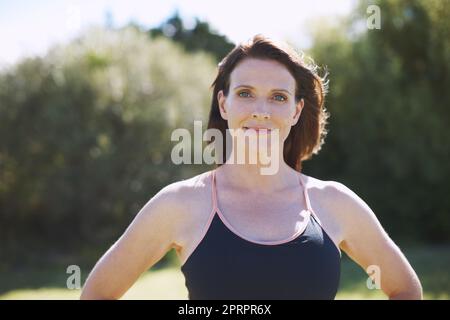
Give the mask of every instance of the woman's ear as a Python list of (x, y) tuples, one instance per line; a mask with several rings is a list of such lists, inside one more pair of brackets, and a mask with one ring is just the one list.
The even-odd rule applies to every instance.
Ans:
[(296, 106), (294, 115), (292, 120), (292, 126), (296, 125), (299, 119), (304, 106), (304, 100), (302, 97), (299, 102), (296, 103)]
[(228, 120), (227, 118), (227, 114), (225, 106), (226, 98), (225, 93), (224, 95), (223, 90), (220, 90), (218, 93), (217, 97), (218, 101), (219, 110), (221, 115), (224, 120)]

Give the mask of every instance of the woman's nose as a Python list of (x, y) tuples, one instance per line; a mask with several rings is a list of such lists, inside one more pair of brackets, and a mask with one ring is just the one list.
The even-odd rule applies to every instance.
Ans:
[(255, 108), (252, 113), (252, 118), (255, 119), (267, 120), (270, 119), (270, 114), (268, 111), (268, 107), (265, 102), (259, 102), (255, 107)]
[(252, 117), (253, 119), (257, 119), (260, 120), (258, 119), (269, 120), (270, 118), (270, 114), (266, 112), (261, 112), (256, 111), (252, 112)]

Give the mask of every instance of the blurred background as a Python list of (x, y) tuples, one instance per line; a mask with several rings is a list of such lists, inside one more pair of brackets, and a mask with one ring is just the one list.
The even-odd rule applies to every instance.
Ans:
[[(304, 163), (304, 173), (322, 179), (342, 182), (355, 192), (371, 207), (386, 230), (403, 251), (420, 277), (426, 299), (450, 299), (450, 74), (450, 0), (326, 1), (279, 1), (267, 3), (259, 1), (48, 1), (0, 1), (0, 211), (0, 299), (77, 299), (81, 291), (68, 289), (68, 265), (80, 266), (82, 285), (97, 260), (123, 232), (143, 205), (166, 184), (212, 169), (205, 165), (174, 165), (169, 157), (175, 142), (170, 141), (171, 132), (177, 128), (186, 128), (192, 132), (194, 120), (202, 120), (206, 127), (212, 92), (210, 86), (215, 76), (217, 64), (234, 45), (259, 33), (288, 42), (314, 59), (329, 74), (330, 86), (325, 106), (330, 114), (327, 139), (320, 153)], [(124, 298), (141, 299), (187, 299), (187, 292), (175, 253), (170, 251), (167, 256), (143, 275)], [(386, 299), (381, 291), (367, 289), (365, 272), (343, 255), (343, 269), (338, 299)], [(377, 4), (380, 15), (380, 28), (370, 29), (367, 23), (374, 12), (367, 9)]]

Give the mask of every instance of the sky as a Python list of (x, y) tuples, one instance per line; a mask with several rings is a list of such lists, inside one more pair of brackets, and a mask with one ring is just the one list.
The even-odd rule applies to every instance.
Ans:
[(2, 44), (0, 51), (0, 66), (12, 64), (22, 57), (36, 54), (43, 55), (52, 44), (67, 42), (88, 27), (94, 25), (105, 25), (108, 12), (114, 27), (120, 27), (132, 21), (146, 28), (158, 26), (177, 10), (188, 25), (198, 18), (209, 23), (212, 29), (226, 36), (235, 43), (247, 40), (256, 34), (261, 33), (279, 40), (293, 41), (300, 46), (308, 46), (308, 23), (315, 19), (333, 19), (348, 14), (355, 5), (355, 0), (252, 0), (229, 0), (225, 1), (203, 0), (150, 0), (146, 1), (130, 0), (65, 0), (16, 1), (0, 0), (0, 40)]

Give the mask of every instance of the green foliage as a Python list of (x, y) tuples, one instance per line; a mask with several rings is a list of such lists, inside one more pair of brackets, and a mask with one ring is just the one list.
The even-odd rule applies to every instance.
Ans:
[[(0, 261), (20, 262), (34, 250), (45, 254), (41, 249), (69, 252), (83, 248), (97, 248), (102, 251), (113, 242), (131, 221), (137, 212), (162, 186), (198, 172), (200, 168), (193, 166), (181, 167), (171, 163), (170, 152), (173, 145), (170, 140), (172, 130), (180, 127), (192, 129), (194, 120), (206, 120), (210, 97), (209, 87), (213, 79), (215, 63), (212, 57), (204, 53), (188, 54), (176, 44), (164, 38), (152, 40), (144, 33), (129, 28), (121, 31), (93, 29), (69, 44), (54, 48), (44, 57), (28, 58), (0, 75)], [(99, 252), (92, 252), (97, 258)]]
[[(449, 76), (450, 56), (450, 24), (448, 19), (450, 8), (448, 1), (392, 1), (361, 1), (358, 10), (352, 18), (334, 27), (318, 30), (311, 54), (319, 63), (326, 64), (330, 73), (330, 93), (327, 99), (327, 107), (331, 114), (329, 136), (320, 156), (306, 166), (313, 174), (342, 181), (365, 199), (375, 212), (385, 227), (394, 237), (406, 240), (440, 242), (450, 240), (450, 209), (449, 192), (450, 168), (448, 156), (450, 152), (450, 110)], [(380, 7), (381, 17), (381, 30), (361, 30), (357, 27), (365, 24), (367, 6), (374, 3)]]

